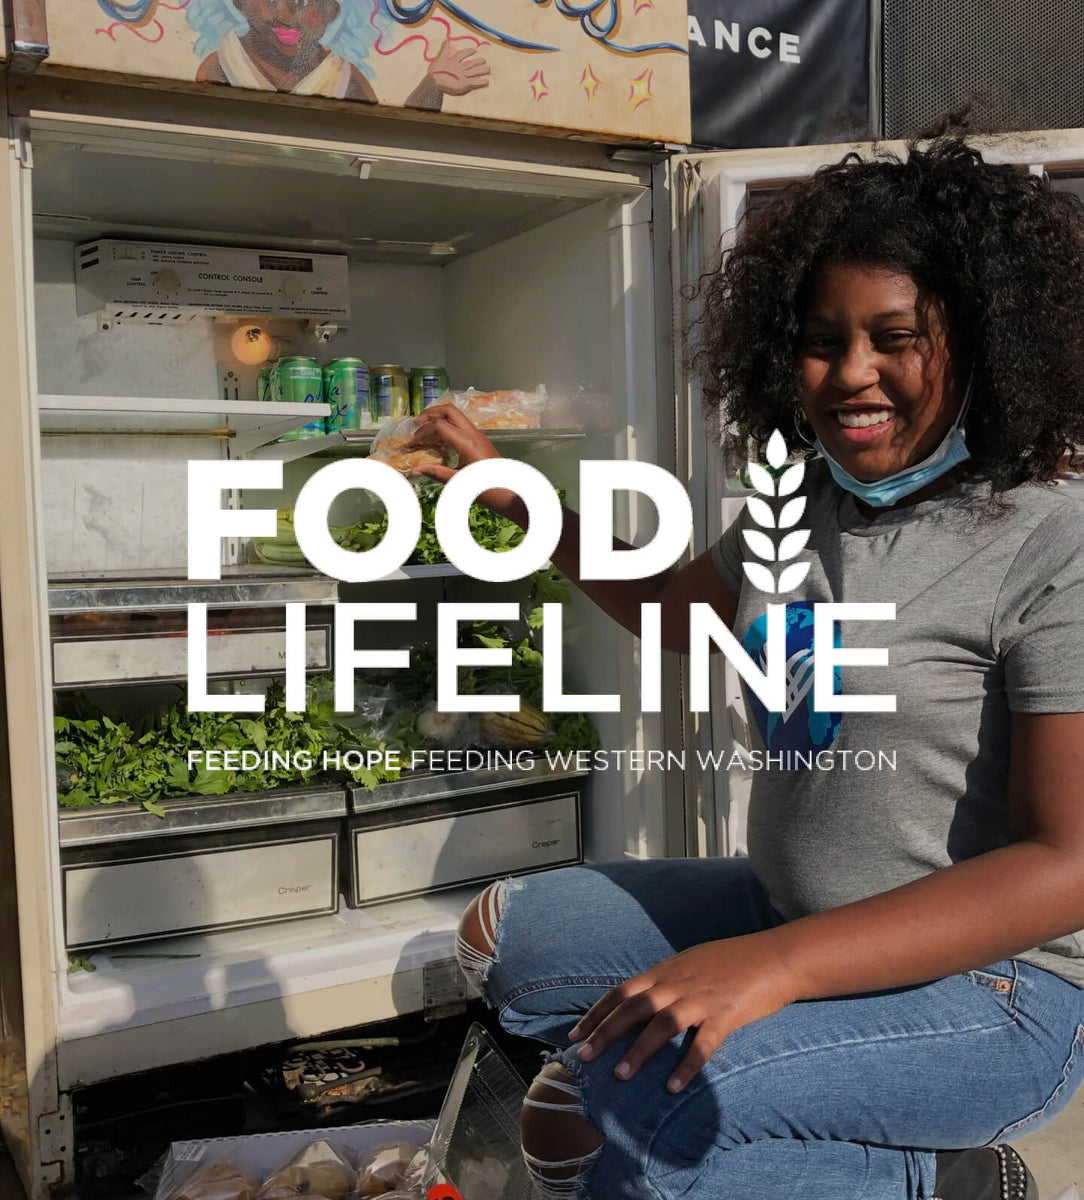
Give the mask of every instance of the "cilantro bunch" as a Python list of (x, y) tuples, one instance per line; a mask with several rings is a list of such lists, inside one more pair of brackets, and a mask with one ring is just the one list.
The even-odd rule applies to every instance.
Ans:
[[(518, 694), (528, 703), (541, 708), (543, 658), (540, 646), (544, 603), (567, 603), (570, 593), (570, 581), (553, 565), (533, 574), (523, 621), (525, 633), (514, 633), (506, 626), (493, 622), (475, 622), (460, 629), (460, 645), (512, 650), (512, 661), (508, 666), (460, 668), (457, 690), (463, 695), (506, 693)], [(412, 648), (410, 673), (391, 672), (375, 677), (396, 689), (403, 703), (418, 710), (436, 701), (436, 651), (431, 645)], [(553, 750), (596, 750), (600, 745), (597, 731), (585, 713), (550, 714), (552, 735), (546, 746)], [(409, 738), (409, 730), (404, 724), (395, 732), (403, 739)]]
[[(468, 530), (481, 548), (498, 552), (514, 548), (524, 539), (525, 531), (514, 522), (497, 514), (483, 505), (472, 504), (468, 518)], [(435, 527), (435, 508), (442, 489), (442, 484), (422, 480), (416, 483), (415, 487), (421, 511), (421, 531), (417, 545), (408, 560), (408, 564), (429, 564), (446, 563), (448, 559), (439, 543)], [(387, 512), (381, 508), (379, 512), (353, 525), (342, 536), (341, 544), (345, 549), (359, 551), (371, 549), (381, 541), (387, 531), (388, 521)], [(560, 489), (558, 493), (563, 503), (565, 493)]]
[[(127, 723), (94, 709), (82, 697), (70, 699), (66, 711), (55, 717), (55, 749), (59, 804), (73, 808), (118, 803), (137, 803), (157, 815), (164, 815), (158, 800), (189, 794), (210, 795), (255, 792), (290, 784), (308, 783), (320, 773), (323, 752), (398, 747), (357, 724), (347, 725), (334, 710), (332, 680), (320, 676), (310, 684), (306, 713), (287, 712), (283, 687), (276, 685), (268, 692), (266, 711), (258, 716), (189, 712), (183, 702), (171, 705), (152, 719), (150, 728), (140, 736)], [(288, 756), (289, 768), (259, 766), (252, 770), (210, 770), (187, 766), (187, 753), (193, 749), (277, 751)], [(379, 764), (373, 769), (363, 768), (350, 772), (355, 781), (371, 788), (399, 774)], [(304, 772), (295, 765), (298, 752), (311, 754), (313, 769)]]

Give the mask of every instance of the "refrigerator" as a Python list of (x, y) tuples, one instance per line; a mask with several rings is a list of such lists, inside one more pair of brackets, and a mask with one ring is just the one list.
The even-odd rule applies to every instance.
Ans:
[[(694, 289), (757, 196), (841, 156), (840, 146), (701, 154), (443, 126), (46, 77), (11, 80), (0, 206), (4, 439), (0, 440), (0, 574), (9, 815), (0, 824), (0, 985), (4, 1015), (0, 1123), (33, 1200), (42, 1200), (76, 1179), (73, 1091), (112, 1078), (439, 1007), (457, 994), (452, 958), (457, 917), (482, 880), (501, 873), (502, 830), (521, 836), (507, 776), (481, 774), (460, 792), (408, 788), (377, 809), (357, 809), (349, 792), (304, 787), (258, 798), (255, 809), (230, 796), (170, 811), (177, 839), (164, 852), (155, 813), (119, 813), (102, 827), (87, 809), (58, 818), (54, 716), (60, 694), (81, 687), (131, 711), (183, 695), (183, 671), (164, 663), (187, 601), (205, 599), (223, 634), (242, 632), (252, 663), (223, 673), (224, 687), (248, 695), (269, 676), (284, 603), (416, 603), (423, 632), (437, 603), (519, 599), (517, 585), (488, 586), (448, 571), (408, 569), (376, 584), (342, 584), (316, 573), (274, 573), (249, 562), (243, 539), (223, 542), (224, 580), (203, 590), (186, 580), (187, 462), (197, 458), (283, 461), (283, 492), (239, 492), (232, 505), (285, 509), (337, 449), (274, 440), (303, 415), (257, 401), (255, 372), (230, 363), (224, 347), (235, 325), (205, 317), (161, 320), (131, 304), (79, 316), (74, 278), (78, 251), (103, 239), (346, 256), (351, 314), (327, 344), (304, 322), (282, 325), (292, 353), (364, 357), (368, 362), (443, 363), (455, 387), (547, 389), (554, 405), (544, 429), (497, 438), (498, 449), (541, 470), (577, 507), (581, 460), (637, 458), (676, 474), (694, 502), (693, 554), (708, 548), (746, 501), (738, 468), (707, 442), (684, 334), (698, 318)], [(701, 766), (699, 755), (742, 747), (747, 723), (733, 671), (714, 655), (710, 714), (689, 713), (685, 663), (665, 655), (661, 714), (640, 712), (638, 643), (576, 594), (565, 610), (565, 689), (621, 696), (620, 711), (593, 714), (602, 747), (684, 753), (685, 769), (635, 771), (628, 762), (547, 780), (539, 795), (572, 844), (552, 862), (741, 853), (751, 773)], [(258, 855), (257, 876), (309, 861), (331, 890), (217, 926), (154, 927), (206, 834), (216, 828), (238, 839), (214, 850)], [(992, 152), (1081, 189), (1084, 135), (1070, 131), (1017, 138)], [(358, 828), (389, 870), (360, 898), (341, 869)], [(111, 658), (86, 631), (97, 620), (108, 634), (137, 615), (157, 668), (135, 668), (129, 626)], [(636, 544), (654, 532), (652, 505), (625, 493), (616, 500), (615, 534)], [(112, 856), (110, 841), (140, 846), (100, 900), (87, 894)], [(465, 839), (469, 868), (442, 875), (461, 814), (478, 817)], [(250, 891), (236, 858), (200, 868), (224, 876), (242, 909)], [(117, 888), (130, 898), (134, 933), (95, 924), (94, 913), (117, 912)], [(386, 848), (422, 805), (427, 836)], [(328, 642), (310, 625), (312, 666), (327, 662)], [(69, 952), (89, 956), (96, 970), (69, 972)], [(413, 640), (414, 631), (388, 628), (387, 645)], [(393, 885), (413, 868), (422, 884)]]

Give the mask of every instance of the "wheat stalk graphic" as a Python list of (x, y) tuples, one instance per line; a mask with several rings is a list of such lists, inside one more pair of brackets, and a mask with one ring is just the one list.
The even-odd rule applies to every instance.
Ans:
[(803, 484), (805, 463), (796, 463), (783, 470), (788, 454), (786, 442), (777, 428), (772, 434), (766, 447), (766, 456), (769, 466), (779, 473), (777, 478), (765, 467), (750, 461), (747, 465), (749, 477), (758, 495), (747, 497), (746, 506), (755, 524), (765, 530), (793, 530), (784, 535), (777, 545), (772, 536), (757, 529), (743, 530), (743, 537), (748, 548), (760, 562), (743, 561), (742, 566), (747, 579), (758, 589), (769, 594), (784, 594), (792, 591), (802, 583), (811, 568), (808, 562), (794, 563), (783, 568), (777, 578), (773, 570), (763, 563), (783, 563), (795, 558), (805, 549), (811, 531), (807, 529), (793, 529), (801, 519), (805, 511), (806, 497), (797, 497), (784, 504), (777, 517), (771, 505), (760, 497), (783, 498), (791, 495)]

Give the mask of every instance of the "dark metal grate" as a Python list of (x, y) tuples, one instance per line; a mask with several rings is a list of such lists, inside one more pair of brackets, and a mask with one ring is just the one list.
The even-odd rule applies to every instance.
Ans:
[(1079, 0), (884, 0), (883, 53), (884, 119), (886, 137), (906, 137), (920, 132), (939, 116), (976, 96), (983, 124), (994, 131), (1084, 127), (1084, 7)]

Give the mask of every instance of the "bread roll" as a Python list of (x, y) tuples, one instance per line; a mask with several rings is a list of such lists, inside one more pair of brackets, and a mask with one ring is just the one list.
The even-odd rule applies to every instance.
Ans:
[(358, 1171), (353, 1200), (396, 1193), (402, 1187), (404, 1171), (421, 1148), (418, 1144), (404, 1141), (389, 1144), (376, 1148)]
[(318, 1141), (307, 1146), (286, 1165), (266, 1180), (256, 1196), (256, 1200), (294, 1200), (298, 1197), (307, 1197), (311, 1200), (345, 1200), (353, 1182), (353, 1172), (330, 1144), (325, 1141)]
[(206, 1165), (198, 1169), (181, 1187), (171, 1195), (170, 1200), (254, 1200), (258, 1186), (257, 1182), (240, 1169), (228, 1163)]

